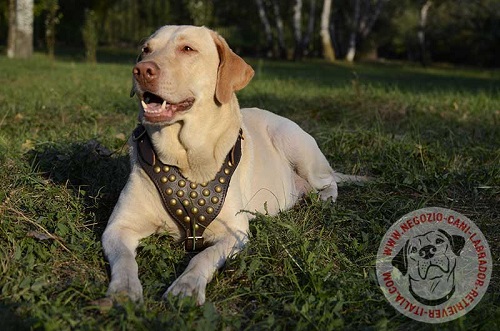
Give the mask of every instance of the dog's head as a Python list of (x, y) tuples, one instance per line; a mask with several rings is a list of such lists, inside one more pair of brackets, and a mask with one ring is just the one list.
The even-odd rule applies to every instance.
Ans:
[(204, 27), (184, 26), (164, 26), (155, 32), (142, 46), (142, 51), (133, 70), (133, 87), (130, 95), (137, 94), (141, 102), (141, 112), (140, 117), (144, 122), (166, 124), (182, 121), (184, 116), (200, 104), (204, 107), (216, 108), (231, 101), (234, 92), (244, 88), (253, 77), (254, 71), (246, 62), (232, 51), (224, 39), (215, 32)]
[(440, 229), (435, 231), (430, 231), (421, 235), (414, 236), (407, 241), (404, 246), (392, 260), (392, 263), (405, 277), (408, 273), (409, 283), (409, 291), (416, 300), (424, 304), (434, 306), (447, 301), (455, 292), (455, 276), (456, 259), (460, 254), (465, 244), (464, 237), (457, 235), (450, 235), (445, 230)]
[(417, 280), (424, 280), (439, 274), (449, 274), (454, 266), (455, 258), (460, 255), (465, 243), (464, 237), (457, 235), (450, 235), (445, 230), (440, 229), (435, 231), (430, 231), (424, 234), (412, 237), (407, 241), (405, 245), (392, 260), (392, 265), (398, 269), (404, 275), (409, 274), (410, 278)]

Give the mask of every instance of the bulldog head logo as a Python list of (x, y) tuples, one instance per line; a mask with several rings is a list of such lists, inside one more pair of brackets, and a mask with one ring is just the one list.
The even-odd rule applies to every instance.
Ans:
[(416, 235), (407, 240), (403, 247), (392, 260), (392, 265), (400, 271), (404, 277), (408, 274), (409, 282), (409, 291), (414, 298), (419, 302), (428, 306), (436, 306), (445, 302), (451, 298), (455, 291), (455, 269), (457, 266), (457, 259), (464, 247), (465, 243), (465, 238), (459, 235), (451, 235), (441, 229), (429, 231), (420, 235)]

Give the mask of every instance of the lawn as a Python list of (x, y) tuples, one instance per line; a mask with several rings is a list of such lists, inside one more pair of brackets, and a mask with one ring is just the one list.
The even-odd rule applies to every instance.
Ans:
[(198, 308), (190, 299), (161, 301), (162, 293), (190, 261), (183, 248), (170, 243), (167, 235), (152, 236), (140, 244), (137, 258), (145, 298), (144, 305), (136, 306), (127, 302), (114, 307), (96, 306), (95, 300), (104, 297), (110, 277), (99, 240), (128, 173), (126, 139), (136, 125), (136, 100), (129, 98), (133, 57), (120, 63), (89, 64), (68, 60), (52, 62), (39, 53), (32, 60), (14, 61), (0, 56), (0, 329), (175, 330), (197, 329), (204, 330), (305, 330), (346, 329), (417, 330), (431, 328), (399, 314), (385, 299), (376, 280), (375, 263), (378, 246), (389, 227), (404, 214), (429, 205), (450, 208), (467, 216), (484, 232), (494, 257), (494, 271), (487, 294), (474, 310), (457, 320), (437, 326), (443, 330), (500, 329), (500, 280), (496, 272), (500, 255), (500, 120), (500, 71), (451, 68), (424, 68), (402, 64), (328, 64), (324, 62), (277, 62), (249, 59), (257, 74), (249, 86), (238, 94), (241, 106), (258, 106), (293, 119), (315, 137), (334, 169), (345, 173), (368, 175), (375, 179), (365, 185), (346, 185), (339, 188), (339, 198), (334, 205), (321, 202), (312, 194), (293, 209), (272, 217), (259, 214), (251, 224), (251, 242), (242, 253), (229, 262), (207, 288), (207, 304)]

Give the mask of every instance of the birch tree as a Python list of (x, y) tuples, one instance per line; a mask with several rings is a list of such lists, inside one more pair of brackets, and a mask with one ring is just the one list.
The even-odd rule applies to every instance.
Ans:
[(292, 22), (294, 39), (295, 43), (294, 60), (302, 59), (304, 52), (308, 47), (314, 30), (315, 21), (316, 1), (314, 0), (310, 0), (309, 17), (308, 25), (306, 30), (304, 34), (302, 32), (302, 14), (303, 0), (295, 0), (295, 4), (293, 8), (293, 13)]
[(425, 66), (427, 61), (427, 53), (425, 35), (426, 26), (429, 8), (431, 7), (432, 3), (432, 1), (427, 0), (423, 5), (420, 10), (420, 14), (418, 34), (418, 39), (420, 47), (420, 60), (422, 65)]
[(33, 11), (33, 0), (9, 0), (9, 30), (8, 35), (7, 56), (10, 58), (27, 58), (31, 56), (33, 52), (33, 22), (34, 18)]
[(295, 42), (294, 61), (300, 57), (302, 40), (302, 12), (303, 0), (295, 0), (295, 3), (293, 7), (293, 14), (292, 21), (294, 41)]
[(255, 0), (257, 7), (259, 15), (259, 17), (264, 27), (267, 48), (266, 53), (267, 57), (271, 57), (273, 52), (272, 53), (273, 47), (273, 37), (272, 32), (271, 25), (267, 16), (266, 9), (262, 0)]
[(322, 45), (322, 52), (324, 58), (331, 62), (335, 61), (335, 53), (333, 45), (329, 27), (330, 27), (330, 20), (331, 8), (332, 0), (324, 0), (322, 12), (321, 17), (321, 23), (320, 34)]
[(354, 0), (354, 9), (353, 18), (351, 24), (351, 30), (349, 35), (348, 50), (346, 56), (346, 60), (349, 62), (353, 62), (356, 54), (356, 48), (359, 41), (358, 39), (365, 39), (370, 33), (382, 10), (384, 5), (389, 0)]
[(284, 35), (284, 25), (283, 20), (281, 16), (279, 4), (278, 0), (273, 0), (272, 2), (273, 6), (273, 10), (276, 22), (277, 37), (278, 43), (278, 56), (282, 59), (286, 59), (287, 56)]

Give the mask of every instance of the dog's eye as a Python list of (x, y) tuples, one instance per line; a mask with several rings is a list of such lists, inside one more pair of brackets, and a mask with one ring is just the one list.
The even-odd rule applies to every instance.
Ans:
[(441, 244), (445, 242), (443, 239), (439, 238), (436, 239), (436, 244)]
[(151, 50), (149, 46), (144, 46), (142, 49), (142, 53), (144, 54), (148, 54), (151, 53)]
[(185, 52), (190, 52), (194, 51), (194, 49), (188, 45), (184, 45), (186, 46), (183, 46), (182, 51)]

